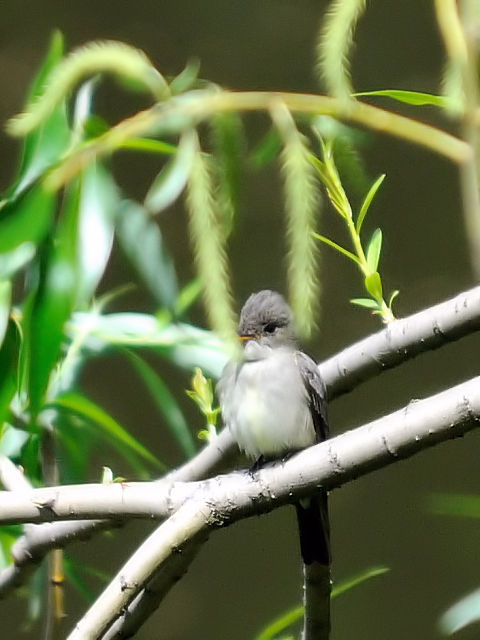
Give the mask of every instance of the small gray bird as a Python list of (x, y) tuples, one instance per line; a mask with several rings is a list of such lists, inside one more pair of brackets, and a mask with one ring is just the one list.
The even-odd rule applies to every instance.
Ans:
[[(219, 398), (224, 421), (241, 449), (251, 458), (263, 460), (279, 458), (328, 438), (325, 391), (324, 385), (315, 362), (298, 348), (291, 310), (280, 294), (269, 289), (250, 295), (241, 311), (238, 334), (244, 345), (243, 359), (227, 363), (218, 385)], [(327, 494), (324, 489), (313, 498), (296, 504), (302, 556), (305, 564), (318, 563), (329, 566), (330, 557)]]

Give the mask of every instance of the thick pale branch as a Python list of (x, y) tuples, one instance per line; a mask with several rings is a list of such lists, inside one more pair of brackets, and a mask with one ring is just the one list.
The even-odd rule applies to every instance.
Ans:
[[(476, 378), (426, 400), (416, 401), (399, 411), (303, 451), (284, 463), (278, 462), (262, 469), (255, 474), (239, 472), (196, 483), (189, 483), (193, 490), (189, 498), (185, 498), (185, 484), (179, 488), (174, 483), (169, 492), (169, 505), (179, 509), (143, 543), (73, 631), (68, 640), (81, 640), (100, 637), (102, 632), (116, 619), (148, 581), (151, 575), (178, 553), (179, 548), (200, 536), (205, 537), (208, 530), (227, 525), (238, 519), (267, 511), (275, 506), (309, 494), (320, 486), (334, 488), (352, 479), (411, 455), (440, 441), (462, 435), (480, 423), (480, 378)], [(312, 615), (306, 621), (306, 630), (318, 629), (322, 619)], [(319, 579), (312, 575), (311, 580)]]
[(201, 505), (188, 500), (177, 512), (151, 534), (122, 568), (71, 633), (67, 640), (81, 640), (99, 638), (112, 622), (118, 617), (120, 613), (132, 600), (138, 592), (146, 583), (149, 577), (174, 555), (182, 553), (182, 546), (192, 540), (204, 534), (210, 522), (211, 513), (207, 503)]
[(237, 519), (265, 512), (280, 504), (295, 501), (314, 492), (320, 486), (333, 489), (355, 478), (409, 456), (437, 443), (462, 435), (477, 426), (480, 421), (480, 378), (476, 378), (426, 399), (413, 401), (401, 410), (300, 452), (284, 463), (278, 462), (261, 469), (254, 476), (244, 472), (235, 472), (199, 482), (144, 482), (103, 485), (77, 485), (12, 492), (0, 492), (0, 522), (6, 523), (101, 518), (125, 519), (133, 517), (148, 518), (164, 518), (175, 512), (188, 500), (209, 503), (216, 513), (216, 526), (224, 526)]
[(320, 371), (325, 382), (330, 400), (355, 388), (361, 383), (422, 353), (445, 345), (480, 329), (480, 287), (475, 287), (451, 299), (389, 324), (386, 328), (352, 345), (319, 365)]
[[(319, 365), (327, 386), (330, 399), (337, 397), (388, 368), (396, 366), (420, 353), (440, 346), (477, 330), (480, 326), (480, 286), (452, 299), (402, 320), (396, 321), (383, 330), (355, 344)], [(62, 546), (78, 537), (87, 537), (89, 528), (93, 531), (110, 525), (92, 520), (88, 521), (73, 521), (67, 524), (60, 522), (29, 528), (14, 548), (16, 564), (0, 573), (0, 594), (4, 596), (10, 588), (24, 581), (30, 571), (28, 564), (40, 561), (49, 548)], [(186, 481), (204, 478), (210, 474), (224, 462), (226, 456), (231, 454), (236, 449), (228, 431), (225, 430), (190, 461), (167, 476), (168, 481)], [(21, 472), (8, 460), (4, 464), (0, 458), (0, 479), (5, 487), (11, 489), (28, 489), (28, 482)], [(154, 608), (155, 597), (161, 598), (166, 589), (159, 571), (160, 588), (147, 591), (145, 615)], [(194, 554), (184, 554), (176, 558), (177, 567), (173, 572), (178, 575), (185, 570)], [(142, 616), (142, 598), (137, 598), (134, 616), (125, 618), (133, 626), (135, 616)], [(51, 519), (53, 515), (45, 504), (42, 519)], [(118, 631), (121, 626), (119, 619), (114, 628)], [(107, 637), (115, 637), (113, 627)], [(29, 512), (34, 517), (33, 511), (38, 512), (38, 506)], [(139, 490), (143, 495), (144, 489), (142, 484)], [(24, 521), (33, 521), (27, 517)]]

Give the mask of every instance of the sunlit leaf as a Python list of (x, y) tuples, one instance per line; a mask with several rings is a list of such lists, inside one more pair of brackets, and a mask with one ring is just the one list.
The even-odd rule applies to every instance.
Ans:
[(16, 540), (22, 535), (22, 527), (14, 525), (4, 526), (0, 527), (0, 569), (3, 569), (12, 563), (11, 553), (11, 549)]
[(442, 616), (439, 623), (441, 631), (446, 635), (451, 635), (471, 624), (480, 622), (480, 589), (477, 589), (461, 599), (446, 611)]
[(4, 207), (0, 211), (0, 254), (9, 252), (23, 244), (30, 242), (37, 245), (42, 241), (50, 228), (55, 210), (56, 196), (44, 190), (41, 185), (37, 185)]
[[(51, 114), (41, 127), (26, 136), (23, 142), (21, 164), (16, 181), (6, 195), (6, 199), (14, 199), (29, 186), (49, 167), (58, 161), (70, 143), (71, 134), (68, 123), (65, 106), (62, 101)], [(28, 98), (29, 102), (37, 99), (44, 92), (48, 77), (63, 57), (63, 38), (59, 32), (55, 32), (51, 40), (50, 47), (41, 67), (32, 85)]]
[(282, 139), (276, 127), (272, 127), (256, 146), (249, 156), (249, 164), (255, 169), (260, 169), (267, 165), (277, 158), (282, 148)]
[(195, 138), (190, 130), (183, 134), (179, 144), (177, 152), (170, 162), (162, 169), (155, 179), (146, 196), (145, 201), (145, 206), (150, 212), (157, 213), (163, 210), (172, 204), (180, 195), (185, 187), (192, 168), (195, 152)]
[(88, 166), (81, 178), (81, 186), (79, 198), (78, 243), (78, 274), (79, 278), (77, 298), (77, 303), (87, 302), (94, 293), (104, 273), (112, 248), (114, 233), (114, 219), (119, 203), (119, 197), (117, 188), (109, 171), (102, 165), (93, 163)]
[(58, 358), (63, 337), (64, 325), (71, 313), (77, 292), (78, 283), (77, 274), (77, 249), (76, 242), (78, 231), (78, 208), (67, 197), (63, 212), (56, 229), (55, 243), (44, 248), (44, 255), (40, 276), (40, 285), (34, 301), (30, 316), (25, 318), (29, 333), (28, 346), (30, 353), (28, 387), (32, 418), (36, 416), (46, 396), (49, 378)]
[(353, 261), (360, 266), (360, 261), (358, 257), (354, 254), (337, 243), (329, 238), (320, 234), (314, 232), (312, 235), (317, 239), (344, 255)]
[(123, 201), (118, 212), (116, 232), (122, 248), (157, 303), (172, 310), (178, 294), (178, 285), (173, 261), (166, 247), (160, 230), (157, 223), (150, 217), (143, 207), (132, 201)]
[(96, 424), (99, 430), (100, 434), (106, 438), (108, 442), (130, 461), (132, 460), (130, 453), (132, 453), (160, 469), (165, 470), (166, 466), (143, 445), (136, 439), (117, 421), (99, 406), (82, 395), (72, 392), (56, 397), (48, 406), (72, 411), (87, 420)]
[[(255, 640), (273, 640), (279, 638), (278, 634), (286, 630), (290, 626), (302, 618), (305, 610), (304, 606), (300, 605), (289, 610), (277, 618), (261, 631), (255, 638)], [(332, 599), (339, 596), (366, 581), (372, 578), (386, 573), (389, 569), (385, 567), (374, 567), (340, 582), (333, 587), (331, 595)]]
[(366, 257), (367, 263), (371, 272), (376, 272), (378, 267), (380, 256), (382, 244), (382, 234), (381, 229), (377, 228), (373, 233), (370, 241), (368, 245), (366, 253)]
[(173, 323), (166, 326), (160, 323), (155, 316), (136, 313), (118, 313), (102, 315), (77, 312), (69, 324), (69, 334), (73, 339), (79, 332), (86, 334), (85, 346), (93, 352), (100, 352), (112, 346), (119, 346), (137, 348), (146, 347), (155, 349), (158, 353), (178, 366), (191, 372), (198, 365), (209, 377), (218, 378), (227, 360), (227, 356), (224, 346), (213, 333), (185, 323)]
[(374, 300), (370, 298), (355, 298), (350, 300), (351, 303), (356, 305), (359, 306), (371, 309), (378, 310), (379, 308), (378, 303)]
[(386, 174), (382, 174), (373, 184), (370, 188), (361, 206), (357, 220), (356, 225), (356, 230), (359, 235), (366, 215), (373, 200), (377, 192), (386, 176)]
[(450, 99), (444, 96), (443, 96), (420, 92), (404, 90), (391, 89), (389, 90), (379, 90), (363, 92), (358, 92), (354, 94), (357, 97), (371, 96), (386, 97), (405, 103), (416, 106), (432, 105), (443, 108), (449, 108), (451, 103)]
[[(12, 286), (10, 280), (0, 280), (0, 347), (2, 343), (6, 332), (9, 319), (10, 310), (11, 304), (11, 298)], [(0, 382), (1, 384), (1, 377)]]
[(383, 297), (383, 291), (381, 279), (379, 272), (374, 272), (365, 278), (365, 287), (370, 295), (377, 300), (381, 300)]
[(129, 360), (146, 385), (152, 396), (157, 407), (164, 417), (173, 435), (187, 457), (192, 457), (196, 451), (195, 442), (189, 428), (186, 420), (174, 396), (159, 375), (141, 358), (137, 355), (127, 351)]
[(28, 433), (22, 429), (18, 429), (8, 424), (2, 433), (0, 440), (0, 453), (9, 458), (16, 458), (20, 456), (21, 450), (28, 438)]
[(24, 242), (11, 251), (0, 254), (0, 279), (5, 279), (10, 278), (15, 275), (15, 273), (23, 268), (31, 261), (35, 254), (36, 250), (35, 245), (31, 242)]
[(191, 59), (188, 63), (184, 70), (170, 82), (170, 90), (173, 95), (177, 95), (191, 89), (195, 84), (197, 80), (200, 67), (200, 63), (198, 59)]

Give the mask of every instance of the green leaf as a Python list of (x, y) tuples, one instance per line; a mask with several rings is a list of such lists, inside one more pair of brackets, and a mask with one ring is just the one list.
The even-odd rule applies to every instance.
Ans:
[(480, 495), (474, 494), (434, 494), (430, 497), (429, 504), (429, 509), (436, 514), (442, 515), (480, 519)]
[(365, 278), (365, 287), (369, 294), (377, 301), (381, 301), (383, 297), (383, 292), (380, 274), (377, 272), (371, 274)]
[[(22, 149), (22, 160), (16, 181), (6, 194), (7, 199), (14, 199), (27, 188), (48, 168), (57, 162), (70, 144), (71, 134), (68, 123), (65, 105), (63, 100), (51, 114), (42, 126), (25, 137)], [(30, 90), (28, 102), (32, 102), (38, 99), (44, 92), (50, 75), (63, 57), (63, 37), (58, 31), (53, 34), (48, 52)]]
[(97, 313), (86, 313), (76, 312), (69, 324), (69, 334), (73, 340), (78, 333), (85, 335), (85, 346), (96, 354), (112, 346), (117, 346), (154, 349), (167, 359), (190, 372), (198, 365), (208, 376), (218, 378), (227, 362), (227, 354), (223, 345), (215, 334), (188, 324), (179, 322), (165, 326), (160, 323), (154, 315), (134, 313), (121, 313), (101, 315)]
[(370, 241), (367, 248), (366, 254), (366, 258), (367, 262), (370, 272), (376, 272), (378, 267), (382, 244), (382, 234), (381, 229), (377, 228), (373, 233)]
[(27, 432), (21, 429), (16, 428), (10, 425), (6, 425), (6, 427), (2, 433), (0, 440), (0, 454), (9, 458), (16, 458), (20, 457), (22, 447), (23, 447), (29, 437)]
[(378, 303), (370, 298), (355, 298), (350, 300), (351, 303), (356, 305), (375, 310), (379, 310), (379, 306)]
[(159, 469), (166, 470), (167, 466), (155, 456), (143, 445), (130, 434), (122, 425), (95, 403), (83, 396), (74, 392), (70, 392), (59, 396), (52, 401), (48, 406), (59, 409), (66, 409), (75, 413), (88, 421), (96, 424), (100, 430), (101, 434), (111, 446), (115, 447), (127, 460), (132, 461), (131, 453), (150, 463)]
[(360, 234), (361, 229), (365, 218), (371, 204), (377, 192), (384, 180), (387, 174), (382, 174), (373, 184), (370, 188), (361, 206), (359, 214), (357, 220), (356, 224), (356, 228), (357, 234)]
[(394, 301), (399, 294), (401, 292), (398, 290), (394, 290), (390, 295), (390, 297), (388, 303), (388, 308), (391, 309)]
[(381, 567), (373, 567), (365, 570), (357, 574), (339, 582), (339, 583), (335, 585), (332, 591), (332, 599), (339, 596), (349, 591), (353, 588), (372, 578), (383, 575), (390, 570), (388, 567), (379, 566)]
[(405, 103), (416, 106), (432, 105), (443, 108), (449, 108), (451, 101), (448, 97), (420, 92), (404, 90), (391, 89), (389, 90), (380, 90), (364, 92), (358, 92), (353, 95), (356, 97), (373, 96), (386, 97)]
[(25, 315), (25, 325), (28, 336), (27, 344), (30, 351), (28, 384), (31, 414), (33, 419), (40, 410), (46, 396), (51, 373), (57, 363), (63, 336), (64, 325), (71, 313), (78, 288), (77, 261), (78, 210), (75, 199), (66, 198), (64, 209), (58, 223), (55, 235), (55, 242), (45, 247), (40, 273), (39, 287), (29, 316)]
[[(299, 620), (304, 614), (304, 606), (296, 606), (277, 618), (261, 631), (255, 638), (255, 640), (273, 640), (278, 638), (278, 634), (282, 632), (287, 628)], [(341, 595), (369, 579), (379, 576), (390, 570), (385, 567), (374, 567), (364, 571), (357, 575), (350, 577), (334, 586), (331, 595), (332, 599)]]
[(173, 155), (177, 153), (177, 147), (164, 141), (147, 138), (130, 138), (122, 143), (118, 148), (128, 150), (151, 153), (157, 155)]
[(81, 177), (81, 186), (79, 195), (78, 228), (78, 281), (77, 304), (84, 304), (89, 301), (96, 290), (106, 268), (111, 252), (114, 234), (114, 220), (119, 204), (119, 195), (118, 190), (109, 171), (101, 164), (92, 163), (86, 168)]
[(327, 237), (322, 235), (315, 232), (316, 233), (311, 234), (317, 239), (321, 241), (347, 257), (354, 262), (359, 265), (361, 264), (357, 256), (351, 252), (335, 242)]
[(10, 280), (0, 280), (0, 347), (2, 343), (7, 329), (10, 314), (11, 300), (12, 286)]
[(196, 452), (195, 442), (184, 416), (175, 398), (158, 374), (141, 358), (137, 355), (127, 351), (127, 355), (132, 365), (140, 376), (150, 392), (158, 408), (165, 418), (168, 425), (173, 435), (185, 454), (188, 458), (192, 457)]
[(132, 201), (125, 201), (121, 204), (118, 214), (116, 233), (122, 248), (157, 303), (172, 310), (178, 295), (178, 284), (173, 261), (164, 243), (161, 232), (156, 222), (149, 216), (144, 208)]
[(25, 243), (30, 242), (37, 246), (44, 238), (50, 228), (55, 210), (56, 198), (54, 194), (43, 189), (41, 185), (36, 185), (17, 199), (6, 204), (0, 211), (0, 254), (7, 253)]
[(200, 68), (200, 63), (198, 59), (193, 59), (187, 62), (187, 66), (170, 82), (170, 90), (172, 95), (177, 95), (186, 91), (194, 87), (197, 81), (198, 75)]
[(182, 135), (177, 152), (173, 158), (160, 172), (155, 179), (146, 196), (145, 201), (145, 206), (151, 213), (158, 213), (172, 204), (180, 195), (184, 189), (192, 169), (195, 152), (195, 138), (190, 130)]
[(471, 624), (480, 622), (480, 589), (476, 589), (461, 599), (448, 609), (442, 616), (439, 623), (441, 631), (446, 635), (451, 635)]
[(249, 164), (255, 169), (261, 169), (275, 160), (278, 156), (282, 148), (282, 139), (276, 127), (272, 127), (256, 146), (249, 157)]
[(35, 254), (36, 250), (35, 245), (31, 242), (24, 242), (11, 251), (0, 254), (0, 279), (5, 279), (12, 278), (16, 273), (22, 269), (31, 261)]

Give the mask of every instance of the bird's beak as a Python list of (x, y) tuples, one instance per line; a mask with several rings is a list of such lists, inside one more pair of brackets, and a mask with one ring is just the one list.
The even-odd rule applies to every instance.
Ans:
[(255, 338), (257, 336), (253, 335), (244, 334), (240, 334), (239, 333), (238, 338), (241, 342), (246, 342)]

